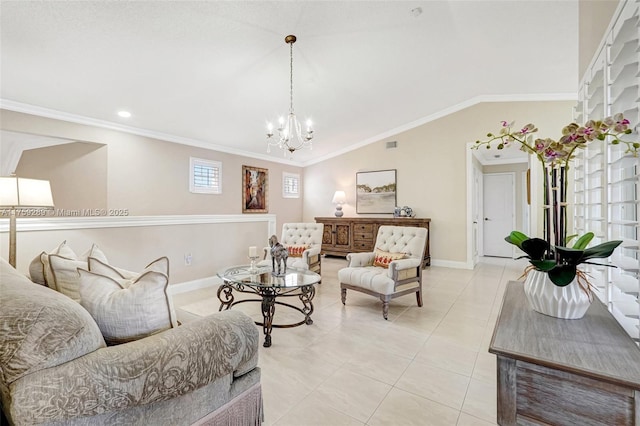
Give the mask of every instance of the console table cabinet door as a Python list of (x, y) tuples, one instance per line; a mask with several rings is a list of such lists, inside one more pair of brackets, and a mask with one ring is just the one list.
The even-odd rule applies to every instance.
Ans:
[(324, 223), (323, 238), (322, 245), (323, 253), (327, 247), (328, 250), (337, 254), (352, 252), (351, 245), (351, 232), (349, 224), (333, 223)]

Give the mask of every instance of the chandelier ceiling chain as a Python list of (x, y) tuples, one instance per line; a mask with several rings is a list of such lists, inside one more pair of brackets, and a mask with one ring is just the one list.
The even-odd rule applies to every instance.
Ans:
[(276, 141), (271, 139), (274, 135), (272, 122), (267, 124), (267, 152), (270, 153), (271, 146), (277, 146), (284, 151), (285, 158), (288, 151), (291, 156), (297, 150), (304, 148), (312, 149), (313, 130), (311, 120), (307, 120), (306, 125), (306, 131), (303, 137), (302, 128), (294, 112), (293, 103), (293, 44), (297, 39), (295, 35), (289, 35), (285, 37), (285, 42), (290, 45), (290, 104), (289, 113), (287, 118), (280, 117), (278, 121), (278, 137)]

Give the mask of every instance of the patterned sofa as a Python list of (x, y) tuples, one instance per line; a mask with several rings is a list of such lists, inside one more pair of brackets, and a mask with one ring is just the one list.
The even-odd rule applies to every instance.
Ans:
[(224, 424), (259, 425), (263, 419), (260, 380), (260, 370), (257, 366), (259, 334), (256, 326), (249, 317), (238, 311), (226, 311), (132, 342), (107, 347), (98, 327), (89, 314), (81, 305), (64, 295), (32, 282), (14, 269), (4, 260), (0, 258), (0, 394), (4, 418), (0, 422), (16, 425), (192, 425), (213, 425)]

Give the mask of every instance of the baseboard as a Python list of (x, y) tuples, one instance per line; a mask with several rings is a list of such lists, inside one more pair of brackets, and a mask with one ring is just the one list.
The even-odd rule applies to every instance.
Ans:
[(174, 295), (206, 288), (213, 287), (217, 286), (221, 284), (221, 279), (216, 276), (212, 276), (190, 281), (173, 284), (168, 287), (168, 292), (170, 295)]
[(461, 262), (445, 260), (431, 259), (431, 265), (434, 266), (451, 268), (458, 269), (467, 269), (471, 270), (474, 269), (473, 264), (468, 262)]

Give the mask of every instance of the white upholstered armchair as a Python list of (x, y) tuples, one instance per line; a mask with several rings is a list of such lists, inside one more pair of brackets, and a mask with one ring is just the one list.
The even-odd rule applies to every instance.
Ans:
[(338, 271), (338, 277), (340, 282), (342, 303), (346, 305), (346, 295), (347, 289), (354, 290), (378, 297), (382, 300), (383, 318), (388, 319), (389, 301), (394, 298), (415, 292), (418, 306), (422, 306), (422, 264), (428, 231), (424, 228), (393, 226), (380, 226), (377, 235), (374, 252), (368, 253), (351, 253), (347, 255), (349, 266)]
[[(287, 248), (289, 253), (287, 262), (287, 266), (297, 268), (308, 269), (319, 274), (321, 273), (321, 255), (320, 257), (324, 225), (321, 223), (283, 223), (282, 233), (279, 242)], [(264, 260), (260, 263), (271, 265), (270, 247), (265, 247), (264, 252)]]

